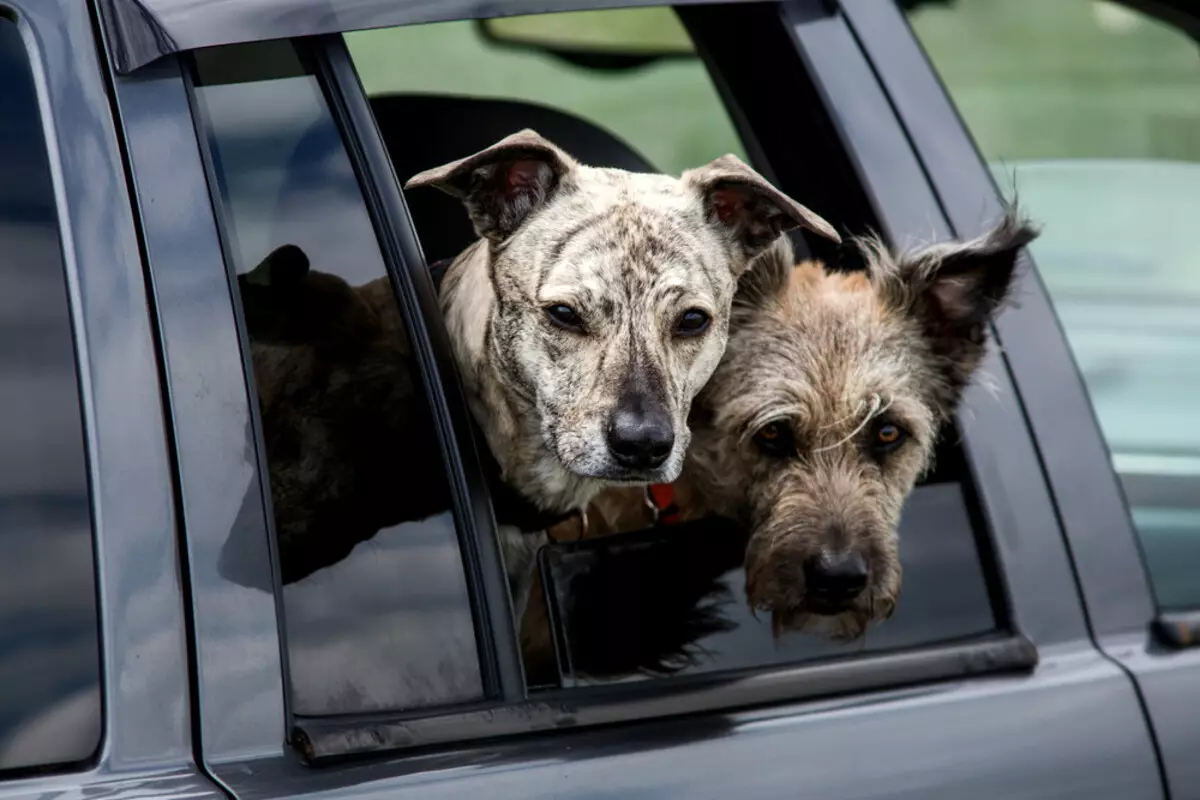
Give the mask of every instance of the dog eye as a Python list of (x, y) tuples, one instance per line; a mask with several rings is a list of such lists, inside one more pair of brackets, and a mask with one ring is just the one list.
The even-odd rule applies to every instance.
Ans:
[(550, 321), (558, 327), (575, 332), (583, 332), (583, 321), (577, 312), (569, 306), (562, 304), (556, 304), (543, 308), (544, 312)]
[(873, 451), (880, 454), (892, 452), (897, 449), (906, 441), (908, 434), (903, 428), (893, 423), (882, 423), (875, 428), (870, 445)]
[(780, 420), (767, 424), (754, 435), (753, 439), (757, 447), (766, 454), (777, 457), (790, 455), (795, 449), (792, 431), (785, 421)]
[(703, 332), (709, 325), (711, 320), (709, 315), (702, 310), (693, 308), (685, 311), (680, 317), (676, 325), (676, 334), (683, 336), (693, 336)]

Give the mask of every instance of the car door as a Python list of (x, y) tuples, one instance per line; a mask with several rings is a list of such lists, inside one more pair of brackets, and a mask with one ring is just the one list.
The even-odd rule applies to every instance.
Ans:
[(87, 4), (39, 0), (13, 0), (0, 13), (0, 798), (169, 796), (203, 798), (222, 796), (193, 760), (187, 644), (169, 459), (153, 333), (124, 165)]
[[(712, 658), (681, 674), (588, 687), (525, 685), (491, 514), (433, 290), (387, 143), (419, 137), (437, 121), (415, 114), (386, 121), (373, 112), (369, 75), (398, 82), (387, 91), (429, 92), (424, 80), (529, 78), (546, 69), (519, 53), (506, 60), (476, 40), (470, 21), (404, 30), (394, 14), (371, 33), (289, 40), (300, 20), (329, 18), (299, 12), (275, 33), (256, 27), (254, 41), (167, 55), (113, 77), (144, 231), (168, 386), (195, 643), (199, 751), (207, 768), (233, 795), (400, 797), (794, 797), (1161, 797), (1162, 785), (1153, 745), (1133, 682), (1092, 640), (1042, 466), (1006, 361), (994, 352), (987, 364), (995, 391), (972, 390), (943, 469), (915, 492), (904, 521), (906, 595), (896, 616), (858, 648), (794, 640), (777, 648), (742, 606), (735, 569), (729, 610), (736, 630)], [(438, 452), (428, 471), (450, 488), (446, 509), (415, 525), (374, 537), (338, 563), (281, 586), (270, 458), (262, 440), (264, 383), (252, 367), (244, 286), (262, 278), (255, 266), (275, 248), (295, 241), (314, 255), (313, 267), (351, 281), (388, 279), (418, 359), (419, 398), (435, 423)], [(852, 233), (874, 225), (899, 244), (910, 234), (947, 236), (950, 228), (883, 86), (844, 16), (821, 2), (789, 2), (677, 8), (694, 60), (631, 74), (641, 92), (616, 93), (614, 75), (583, 77), (573, 67), (525, 91), (635, 139), (654, 127), (629, 123), (657, 110), (663, 136), (692, 137), (706, 126), (672, 118), (671, 97), (711, 102), (722, 138), (703, 140), (701, 150), (738, 148), (784, 189)], [(244, 7), (213, 10), (205, 28), (155, 40), (159, 46), (198, 41)], [(798, 246), (853, 267), (853, 255), (800, 239)]]
[[(1200, 727), (1189, 710), (1200, 700), (1200, 655), (1195, 650), (1200, 531), (1196, 516), (1198, 444), (1187, 432), (1196, 378), (1196, 282), (1200, 272), (1188, 231), (1195, 200), (1200, 67), (1195, 36), (1200, 24), (1193, 5), (1182, 3), (1061, 3), (1052, 9), (1012, 4), (1002, 11), (975, 3), (909, 12), (918, 38), (904, 32), (897, 10), (851, 1), (846, 12), (876, 61), (943, 203), (967, 225), (965, 211), (1015, 180), (1028, 210), (1046, 224), (1045, 242), (1031, 247), (1046, 292), (1013, 317), (1022, 321), (1001, 334), (1042, 451), (1097, 643), (1134, 677), (1157, 738), (1171, 797), (1200, 797), (1200, 769), (1194, 755), (1200, 745)], [(972, 53), (970, 71), (947, 37), (966, 43), (986, 37), (994, 43), (987, 53)], [(1010, 57), (990, 31), (1000, 30), (1028, 44)], [(969, 139), (972, 134), (992, 168), (993, 180)], [(1041, 324), (1025, 316), (1040, 307)], [(944, 92), (928, 65), (941, 74)]]

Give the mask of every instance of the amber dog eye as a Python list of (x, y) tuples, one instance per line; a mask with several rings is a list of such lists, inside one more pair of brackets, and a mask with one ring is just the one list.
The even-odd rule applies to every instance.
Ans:
[(710, 324), (711, 318), (707, 313), (699, 309), (692, 308), (683, 313), (676, 324), (675, 333), (681, 336), (695, 336), (706, 330)]
[(795, 446), (792, 431), (785, 421), (780, 420), (767, 424), (756, 433), (753, 438), (755, 444), (763, 452), (769, 455), (778, 457), (787, 456), (794, 452)]
[(877, 453), (889, 453), (900, 447), (906, 440), (908, 435), (906, 431), (894, 423), (886, 422), (876, 426), (870, 446)]
[(568, 331), (583, 333), (583, 322), (578, 313), (572, 307), (562, 304), (555, 304), (544, 308), (543, 310), (549, 320), (556, 326)]

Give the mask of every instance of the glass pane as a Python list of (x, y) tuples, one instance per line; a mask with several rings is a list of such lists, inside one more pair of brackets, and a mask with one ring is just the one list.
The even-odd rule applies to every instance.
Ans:
[[(303, 68), (289, 44), (277, 43), (215, 50), (197, 55), (197, 104), (209, 141), (254, 361), (279, 545), (294, 711), (309, 715), (410, 708), (479, 698), (482, 689), (470, 603), (443, 470), (416, 365), (411, 356), (371, 222), (352, 166), (316, 78)], [(282, 266), (254, 269), (283, 244), (298, 248)]]
[(16, 25), (0, 16), (0, 172), (0, 554), (0, 709), (0, 770), (86, 760), (97, 750), (101, 736), (100, 669), (94, 559), (80, 398), (54, 194), (35, 89), (23, 43)]
[(958, 0), (952, 4), (923, 7), (911, 15), (912, 24), (1006, 194), (1015, 187), (1026, 210), (1046, 227), (1031, 248), (1084, 378), (1131, 508), (1161, 606), (1200, 606), (1200, 459), (1200, 436), (1190, 425), (1200, 382), (1200, 257), (1192, 233), (1200, 208), (1200, 48), (1186, 33), (1123, 4), (1093, 0), (1004, 0)]

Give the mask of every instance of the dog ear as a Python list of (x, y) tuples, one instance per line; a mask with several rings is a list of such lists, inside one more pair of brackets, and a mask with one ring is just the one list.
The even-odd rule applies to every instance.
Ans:
[(938, 244), (892, 259), (877, 238), (859, 242), (872, 273), (872, 280), (890, 304), (920, 318), (926, 335), (937, 355), (947, 360), (948, 384), (954, 390), (961, 388), (982, 355), (988, 324), (1010, 295), (1019, 261), (1020, 250), (1038, 237), (1040, 230), (1020, 216), (1015, 205), (1007, 209), (1002, 220), (988, 232), (973, 240)]
[(1021, 218), (1014, 207), (1007, 210), (1001, 222), (979, 238), (964, 242), (954, 242), (935, 246), (901, 259), (901, 271), (915, 292), (928, 327), (941, 335), (962, 336), (987, 323), (1008, 297), (1014, 281), (1020, 250), (1036, 239), (1040, 232), (1036, 227)]
[(726, 232), (741, 247), (744, 259), (735, 264), (735, 274), (741, 274), (753, 257), (759, 254), (784, 232), (797, 227), (804, 227), (836, 242), (842, 241), (833, 226), (816, 214), (778, 190), (759, 174), (734, 155), (727, 154), (701, 167), (689, 170), (680, 179), (701, 194), (708, 221)]
[(463, 201), (478, 235), (496, 241), (504, 241), (517, 230), (531, 212), (546, 202), (565, 174), (577, 166), (575, 160), (555, 145), (529, 128), (509, 136), (481, 151), (453, 162), (421, 172), (409, 179), (404, 189), (433, 186)]
[(302, 249), (292, 244), (286, 244), (270, 252), (261, 263), (248, 272), (238, 276), (239, 284), (269, 288), (289, 289), (298, 285), (308, 274), (310, 267), (309, 259)]

